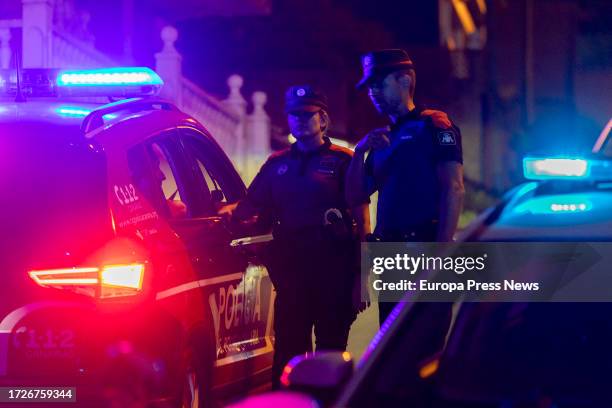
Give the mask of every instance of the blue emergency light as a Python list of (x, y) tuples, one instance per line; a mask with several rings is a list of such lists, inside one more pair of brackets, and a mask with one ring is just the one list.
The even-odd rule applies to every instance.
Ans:
[(547, 157), (541, 158), (527, 157), (523, 159), (523, 167), (524, 177), (531, 180), (563, 179), (572, 180), (588, 180), (593, 181), (612, 180), (612, 161), (603, 159), (589, 159), (574, 157)]
[(16, 95), (20, 89), (22, 95), (35, 97), (42, 96), (106, 97), (135, 97), (156, 95), (163, 85), (163, 80), (151, 69), (144, 67), (117, 67), (112, 68), (81, 70), (31, 69), (20, 70), (20, 81), (17, 81), (17, 70), (0, 70), (0, 95)]
[(55, 111), (60, 115), (66, 117), (84, 117), (88, 115), (91, 111), (91, 110), (79, 108), (77, 107), (61, 106), (63, 107), (56, 108)]
[(86, 70), (60, 71), (57, 78), (57, 85), (61, 87), (68, 86), (68, 87), (77, 86), (120, 86), (124, 85), (128, 86), (133, 85), (141, 86), (148, 85), (162, 85), (163, 81), (155, 72), (148, 68), (144, 67), (120, 67), (118, 68), (113, 68)]
[(112, 68), (88, 70), (81, 70), (59, 71), (56, 81), (58, 95), (77, 96), (118, 96), (123, 97), (148, 96), (157, 94), (163, 85), (163, 81), (155, 72), (148, 68), (144, 67), (121, 67), (117, 68)]
[(587, 195), (581, 194), (566, 194), (566, 195), (535, 197), (528, 200), (516, 206), (516, 207), (513, 211), (519, 214), (523, 213), (540, 214), (577, 214), (587, 212), (593, 208), (593, 204)]
[[(61, 106), (54, 109), (57, 114), (64, 117), (70, 117), (83, 118), (90, 114), (92, 110), (81, 107), (71, 106)], [(108, 120), (116, 119), (119, 115), (110, 113), (103, 115), (103, 119)]]
[(531, 179), (538, 180), (552, 178), (580, 178), (587, 177), (589, 172), (589, 163), (586, 159), (554, 157), (556, 158), (523, 158), (523, 164), (524, 174), (527, 179)]

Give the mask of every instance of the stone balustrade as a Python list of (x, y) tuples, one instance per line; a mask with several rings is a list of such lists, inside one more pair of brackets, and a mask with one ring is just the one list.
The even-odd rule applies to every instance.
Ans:
[[(268, 98), (264, 92), (255, 92), (252, 96), (252, 112), (248, 113), (249, 104), (240, 91), (245, 83), (240, 75), (231, 75), (228, 79), (229, 94), (225, 99), (219, 100), (182, 75), (182, 57), (175, 47), (175, 43), (178, 38), (178, 32), (174, 27), (166, 26), (161, 31), (163, 46), (159, 53), (155, 53), (156, 70), (165, 82), (160, 96), (173, 102), (180, 108), (200, 121), (228, 154), (247, 183), (252, 179), (269, 154), (272, 129), (269, 118), (264, 108)], [(22, 49), (28, 50), (22, 54), (22, 67), (27, 68), (95, 68), (121, 66), (119, 62), (112, 59), (94, 48), (91, 41), (85, 41), (75, 37), (62, 29), (60, 22), (54, 27), (54, 8), (62, 6), (54, 0), (21, 0), (23, 8), (22, 19), (0, 20), (0, 68), (9, 68), (14, 62), (15, 55), (11, 47), (13, 29), (21, 29)]]

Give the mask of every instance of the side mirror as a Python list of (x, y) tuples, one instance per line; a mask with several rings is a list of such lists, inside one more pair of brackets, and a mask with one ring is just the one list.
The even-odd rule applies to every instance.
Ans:
[(341, 388), (349, 379), (353, 372), (353, 362), (350, 353), (346, 352), (330, 351), (326, 352), (318, 352), (305, 356), (297, 356), (292, 359), (284, 369), (281, 378), (281, 384), (289, 390), (303, 392), (313, 396), (325, 406), (330, 405), (336, 398)]

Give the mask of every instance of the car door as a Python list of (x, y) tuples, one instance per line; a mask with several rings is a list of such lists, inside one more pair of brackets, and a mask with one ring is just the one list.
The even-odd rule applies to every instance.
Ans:
[(259, 229), (256, 224), (247, 222), (238, 228), (223, 213), (245, 196), (245, 187), (230, 161), (219, 147), (211, 138), (195, 129), (186, 127), (178, 129), (176, 134), (156, 139), (152, 143), (166, 158), (159, 161), (165, 177), (163, 190), (168, 222), (184, 243), (190, 255), (197, 277), (198, 286), (209, 308), (215, 333), (216, 385), (220, 386), (239, 382), (267, 369), (271, 363), (272, 343), (272, 315), (273, 297), (272, 286), (266, 270), (261, 261), (262, 252), (272, 236)]

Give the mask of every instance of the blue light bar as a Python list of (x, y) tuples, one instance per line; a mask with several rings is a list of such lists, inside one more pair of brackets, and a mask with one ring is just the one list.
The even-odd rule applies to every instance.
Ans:
[(152, 96), (157, 94), (163, 85), (163, 81), (155, 72), (148, 68), (144, 67), (118, 67), (113, 68), (86, 70), (78, 70), (60, 71), (57, 76), (55, 84), (59, 95), (66, 96), (104, 96), (127, 97)]
[(112, 68), (88, 70), (83, 70), (61, 71), (58, 76), (57, 81), (57, 86), (111, 86), (134, 85), (142, 86), (145, 85), (162, 85), (163, 81), (155, 72), (148, 68), (144, 67), (120, 67), (118, 68)]
[(523, 159), (523, 169), (525, 178), (533, 180), (540, 180), (555, 179), (599, 181), (608, 181), (612, 180), (612, 161), (608, 159), (592, 159), (561, 157), (539, 158), (528, 157)]
[(156, 95), (163, 85), (163, 80), (151, 69), (144, 67), (117, 67), (113, 68), (84, 70), (30, 69), (24, 69), (20, 71), (20, 87), (18, 91), (16, 70), (0, 69), (0, 96), (15, 96), (19, 93), (26, 97), (54, 97), (58, 96), (79, 97), (107, 97), (130, 98)]
[(563, 157), (545, 158), (528, 158), (523, 158), (523, 168), (525, 178), (535, 180), (573, 178), (585, 178), (589, 176), (591, 163), (587, 160), (578, 158), (567, 158)]

